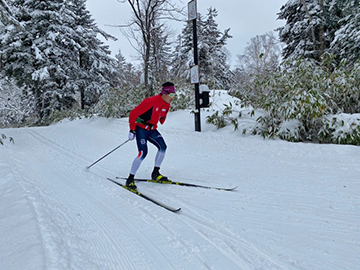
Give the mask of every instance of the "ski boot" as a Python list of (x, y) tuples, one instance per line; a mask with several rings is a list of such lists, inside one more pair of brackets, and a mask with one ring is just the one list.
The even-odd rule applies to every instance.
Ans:
[(151, 175), (151, 179), (155, 181), (160, 183), (164, 183), (169, 181), (167, 177), (160, 174), (159, 169), (160, 169), (159, 167), (155, 167)]
[(127, 179), (126, 183), (126, 187), (133, 190), (137, 190), (137, 186), (135, 184), (134, 179), (134, 175), (131, 175), (131, 173)]

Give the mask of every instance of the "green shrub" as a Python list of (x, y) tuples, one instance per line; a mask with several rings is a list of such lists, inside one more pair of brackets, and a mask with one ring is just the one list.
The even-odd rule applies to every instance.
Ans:
[(336, 115), (325, 117), (324, 125), (322, 127), (319, 132), (319, 136), (320, 142), (326, 143), (347, 144), (356, 145), (360, 145), (360, 114), (353, 115), (345, 114)]
[[(317, 63), (313, 60), (307, 59), (300, 59), (285, 62), (276, 73), (270, 74), (264, 79), (256, 79), (251, 88), (234, 91), (232, 93), (243, 100), (242, 107), (250, 106), (255, 110), (262, 111), (261, 115), (256, 118), (256, 123), (243, 129), (243, 133), (259, 134), (265, 138), (279, 138), (290, 141), (304, 141), (358, 144), (359, 138), (359, 122), (350, 117), (341, 119), (337, 116), (330, 122), (326, 116), (342, 113), (360, 113), (360, 63), (355, 64), (351, 70), (344, 62), (336, 68), (332, 55), (324, 53), (322, 63)], [(217, 112), (208, 118), (208, 122), (220, 127), (233, 123), (236, 130), (239, 126), (239, 122), (233, 120), (228, 109), (233, 110), (231, 103), (225, 110)], [(242, 118), (241, 112), (238, 118)]]

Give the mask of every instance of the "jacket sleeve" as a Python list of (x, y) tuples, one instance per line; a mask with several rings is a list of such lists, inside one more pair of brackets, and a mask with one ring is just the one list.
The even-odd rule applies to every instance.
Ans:
[(129, 126), (130, 130), (135, 130), (136, 126), (136, 122), (137, 118), (151, 108), (152, 105), (149, 99), (149, 98), (144, 99), (141, 103), (130, 112), (129, 119)]
[(170, 108), (170, 103), (169, 106), (168, 105), (165, 109), (164, 107), (164, 111), (161, 112), (160, 118), (159, 120), (161, 124), (165, 124), (164, 123), (166, 119), (167, 113), (168, 113)]

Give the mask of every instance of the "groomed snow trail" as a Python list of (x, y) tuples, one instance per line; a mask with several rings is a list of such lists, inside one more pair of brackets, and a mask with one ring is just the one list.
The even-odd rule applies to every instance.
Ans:
[[(255, 137), (244, 137), (229, 130), (215, 131), (209, 126), (201, 133), (193, 133), (192, 116), (185, 112), (177, 112), (169, 115), (167, 122), (161, 129), (168, 145), (168, 152), (161, 171), (175, 180), (218, 186), (239, 186), (236, 192), (230, 192), (148, 183), (138, 183), (139, 190), (169, 205), (182, 208), (180, 213), (174, 214), (150, 203), (106, 180), (106, 177), (126, 176), (136, 152), (135, 144), (130, 142), (88, 170), (85, 167), (126, 140), (128, 128), (127, 120), (88, 119), (68, 121), (48, 127), (13, 129), (6, 130), (6, 135), (14, 137), (15, 145), (7, 143), (1, 148), (0, 165), (0, 238), (4, 240), (0, 246), (0, 269), (209, 269), (353, 269), (360, 264), (360, 243), (359, 230), (360, 208), (358, 176), (360, 172), (357, 163), (360, 157), (360, 148), (349, 146), (298, 144), (266, 140)], [(152, 169), (155, 149), (149, 145), (149, 154), (138, 173), (138, 178), (146, 178)]]

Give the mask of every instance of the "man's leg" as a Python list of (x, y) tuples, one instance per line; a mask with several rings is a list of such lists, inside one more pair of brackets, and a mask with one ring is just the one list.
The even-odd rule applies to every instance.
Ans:
[(134, 177), (142, 162), (144, 160), (148, 153), (147, 142), (148, 131), (138, 127), (136, 129), (136, 139), (138, 150), (138, 154), (136, 158), (134, 160), (131, 167), (129, 176), (126, 183), (127, 186), (131, 186), (135, 188), (137, 187), (134, 183)]
[(153, 180), (158, 180), (162, 179), (163, 180), (167, 180), (167, 178), (161, 175), (159, 171), (162, 163), (165, 157), (167, 146), (162, 136), (158, 131), (159, 130), (156, 130), (152, 131), (148, 138), (148, 140), (158, 148), (158, 151), (155, 158), (155, 164), (154, 169), (151, 176)]

